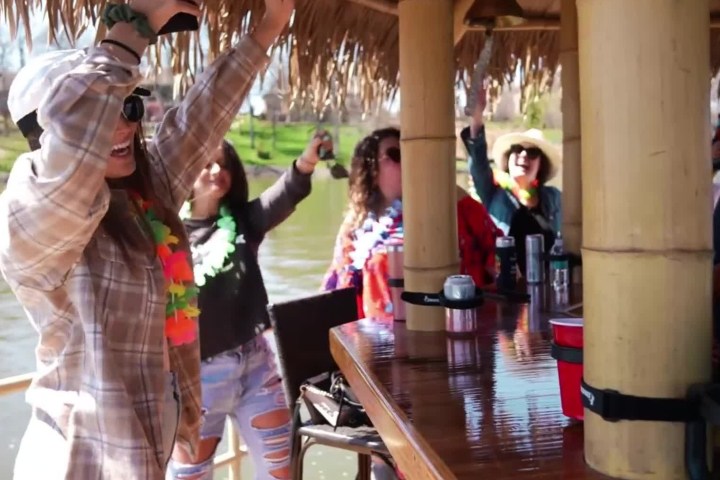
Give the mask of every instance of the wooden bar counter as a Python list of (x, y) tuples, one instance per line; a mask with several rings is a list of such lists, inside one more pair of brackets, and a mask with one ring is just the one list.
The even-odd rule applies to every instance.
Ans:
[(583, 457), (583, 424), (564, 417), (561, 411), (556, 361), (550, 357), (550, 319), (570, 316), (556, 311), (549, 293), (535, 288), (531, 305), (504, 305), (488, 302), (478, 309), (479, 332), (468, 338), (450, 339), (445, 333), (413, 332), (407, 330), (404, 323), (377, 319), (365, 319), (330, 330), (330, 342), (333, 355), (408, 480), (441, 479), (608, 479), (586, 467)]

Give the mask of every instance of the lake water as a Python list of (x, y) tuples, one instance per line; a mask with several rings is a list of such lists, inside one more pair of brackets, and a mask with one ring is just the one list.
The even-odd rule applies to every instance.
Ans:
[[(261, 247), (259, 256), (270, 301), (280, 301), (317, 292), (323, 274), (329, 263), (337, 231), (346, 202), (347, 181), (319, 180), (314, 181), (312, 194), (300, 204), (292, 216), (268, 235)], [(0, 378), (32, 371), (34, 367), (34, 352), (36, 336), (25, 316), (23, 311), (6, 285), (0, 281)], [(0, 397), (0, 479), (10, 479), (18, 445), (29, 418), (30, 410), (24, 401), (23, 393)], [(354, 455), (313, 446), (306, 460), (306, 478), (334, 480), (354, 478), (356, 461)], [(262, 178), (251, 180), (251, 194), (256, 195), (273, 183), (274, 179)], [(251, 463), (248, 459), (243, 464), (243, 479), (250, 479)], [(215, 478), (225, 478), (224, 472), (220, 471)]]

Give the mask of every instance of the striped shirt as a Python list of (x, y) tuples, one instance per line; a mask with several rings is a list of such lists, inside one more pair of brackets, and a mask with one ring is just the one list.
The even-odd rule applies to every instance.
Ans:
[[(126, 265), (119, 247), (99, 225), (111, 202), (130, 202), (125, 191), (109, 189), (104, 175), (123, 101), (141, 81), (137, 68), (122, 63), (101, 46), (89, 50), (82, 64), (56, 81), (38, 111), (38, 122), (44, 129), (40, 150), (19, 157), (13, 168), (5, 191), (0, 197), (0, 268), (40, 337), (36, 350), (37, 372), (26, 396), (34, 411), (66, 438), (69, 448), (68, 468), (57, 477), (72, 479), (163, 479), (167, 452), (163, 452), (161, 416), (165, 384), (163, 353), (166, 299), (163, 271), (154, 253), (131, 251), (135, 266)], [(148, 146), (155, 190), (168, 207), (177, 212), (211, 153), (217, 148), (250, 89), (257, 71), (265, 66), (269, 58), (250, 37), (243, 38), (236, 47), (223, 54), (201, 75), (178, 107), (168, 111)], [(177, 437), (179, 444), (193, 452), (199, 438), (200, 411), (199, 347), (197, 342), (169, 349), (171, 369), (178, 374), (182, 408)], [(187, 251), (187, 238), (178, 218), (170, 225)], [(137, 223), (126, 227), (139, 231)]]

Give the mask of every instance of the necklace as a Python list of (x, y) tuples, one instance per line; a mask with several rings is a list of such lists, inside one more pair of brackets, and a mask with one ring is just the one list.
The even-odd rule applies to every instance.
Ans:
[(153, 209), (151, 202), (146, 201), (136, 194), (131, 195), (143, 212), (151, 230), (156, 248), (156, 253), (161, 263), (163, 270), (167, 298), (165, 328), (165, 334), (173, 347), (193, 342), (197, 337), (197, 319), (200, 313), (196, 305), (198, 289), (193, 283), (193, 273), (186, 253), (178, 248), (179, 238), (173, 235), (170, 228), (159, 219)]
[(528, 189), (521, 188), (512, 178), (508, 173), (502, 170), (494, 169), (493, 174), (494, 181), (496, 185), (510, 192), (524, 204), (522, 205), (526, 205), (537, 196), (537, 188), (539, 183), (537, 179), (533, 180), (533, 181)]
[[(191, 250), (193, 255), (194, 265), (193, 269), (196, 283), (199, 287), (205, 285), (207, 279), (215, 276), (220, 272), (225, 270), (229, 265), (228, 259), (235, 250), (235, 241), (237, 237), (237, 226), (230, 209), (226, 204), (222, 204), (219, 209), (219, 218), (217, 221), (218, 230), (213, 233), (213, 237), (217, 237), (218, 248), (203, 248), (206, 244), (199, 246), (191, 246)], [(181, 219), (185, 220), (190, 218), (191, 207), (189, 202), (185, 202), (181, 210), (180, 215)]]
[(362, 270), (373, 252), (378, 246), (383, 246), (392, 239), (403, 239), (403, 227), (402, 204), (401, 200), (395, 200), (379, 217), (373, 213), (369, 213), (362, 226), (354, 231), (352, 236), (353, 240), (353, 248), (350, 254), (351, 261), (351, 268), (358, 270)]

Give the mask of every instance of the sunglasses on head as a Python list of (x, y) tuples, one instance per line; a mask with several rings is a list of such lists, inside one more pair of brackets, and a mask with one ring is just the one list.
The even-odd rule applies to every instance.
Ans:
[(125, 98), (122, 110), (122, 115), (128, 122), (135, 123), (139, 122), (143, 118), (145, 111), (144, 103), (141, 97), (132, 93), (131, 95)]
[(386, 150), (385, 155), (391, 160), (396, 163), (400, 163), (401, 161), (401, 152), (400, 148), (396, 147), (391, 147)]
[(513, 153), (519, 156), (523, 152), (525, 152), (527, 158), (534, 159), (540, 157), (542, 153), (542, 150), (536, 147), (525, 147), (519, 144), (515, 144), (510, 147), (509, 153)]

